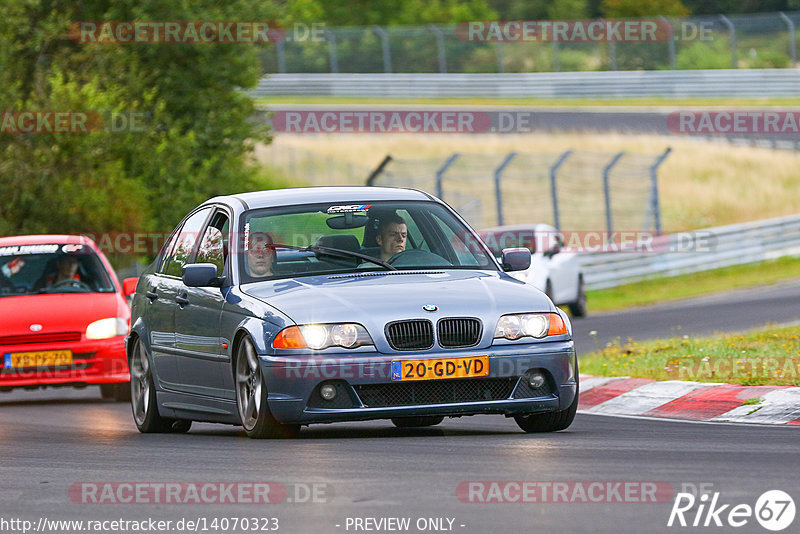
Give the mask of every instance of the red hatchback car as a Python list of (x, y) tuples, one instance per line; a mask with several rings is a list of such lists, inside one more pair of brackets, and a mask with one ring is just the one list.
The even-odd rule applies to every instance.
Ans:
[[(109, 262), (93, 241), (83, 236), (63, 235), (31, 235), (0, 238), (0, 392), (19, 387), (29, 389), (48, 386), (73, 386), (100, 385), (102, 397), (125, 401), (130, 398), (130, 379), (124, 344), (130, 321), (130, 311), (123, 288)], [(124, 285), (132, 294), (137, 279), (128, 279)]]

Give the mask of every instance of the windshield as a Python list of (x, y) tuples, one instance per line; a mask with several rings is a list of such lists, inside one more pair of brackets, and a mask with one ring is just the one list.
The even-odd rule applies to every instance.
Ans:
[(245, 283), (259, 280), (356, 271), (469, 269), (497, 269), (496, 264), (468, 228), (447, 209), (438, 203), (425, 201), (346, 203), (341, 202), (256, 210), (243, 214), (241, 231), (244, 239), (238, 240), (243, 260), (239, 262), (241, 280)]
[(0, 246), (0, 297), (31, 294), (64, 293), (113, 292), (115, 288), (108, 273), (94, 251), (88, 245), (55, 243), (48, 244)]

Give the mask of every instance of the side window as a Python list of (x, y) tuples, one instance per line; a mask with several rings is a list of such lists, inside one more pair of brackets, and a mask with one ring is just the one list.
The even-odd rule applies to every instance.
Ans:
[(166, 268), (164, 272), (168, 275), (176, 276), (178, 277), (182, 276), (182, 269), (189, 261), (199, 239), (199, 234), (212, 208), (206, 208), (192, 215), (185, 223), (178, 236), (167, 260), (165, 263)]
[(227, 241), (228, 237), (229, 221), (227, 215), (221, 212), (217, 212), (212, 218), (211, 222), (206, 229), (200, 243), (197, 257), (194, 263), (211, 263), (217, 266), (218, 276), (223, 276), (225, 263), (227, 259), (228, 245)]
[(172, 256), (172, 252), (174, 248), (176, 241), (180, 234), (180, 225), (173, 233), (170, 237), (168, 242), (164, 246), (163, 251), (163, 255), (160, 266), (158, 270), (159, 274), (164, 274)]

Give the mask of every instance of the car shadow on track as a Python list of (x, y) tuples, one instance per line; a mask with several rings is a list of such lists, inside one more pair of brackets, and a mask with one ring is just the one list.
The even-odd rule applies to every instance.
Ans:
[[(438, 427), (406, 428), (396, 428), (387, 422), (385, 426), (374, 423), (362, 426), (357, 424), (315, 425), (308, 427), (303, 427), (298, 437), (278, 441), (294, 441), (336, 439), (403, 438), (414, 437), (460, 437), (502, 435), (519, 435), (524, 434), (512, 424), (507, 429), (479, 428), (466, 426), (456, 427), (449, 425)], [(216, 436), (245, 437), (244, 431), (240, 428), (222, 427), (218, 428), (208, 425), (195, 425), (188, 434), (198, 436)]]

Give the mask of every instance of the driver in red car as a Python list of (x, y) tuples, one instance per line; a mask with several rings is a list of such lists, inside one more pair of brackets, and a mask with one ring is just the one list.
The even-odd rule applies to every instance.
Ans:
[(380, 248), (381, 260), (386, 261), (394, 255), (401, 252), (405, 251), (407, 238), (408, 234), (407, 229), (407, 225), (404, 219), (398, 215), (394, 215), (380, 221), (377, 231), (376, 241)]
[(75, 256), (65, 255), (60, 257), (56, 263), (56, 272), (48, 275), (44, 277), (44, 287), (50, 287), (57, 283), (67, 280), (81, 281), (81, 278), (78, 272), (79, 262)]

